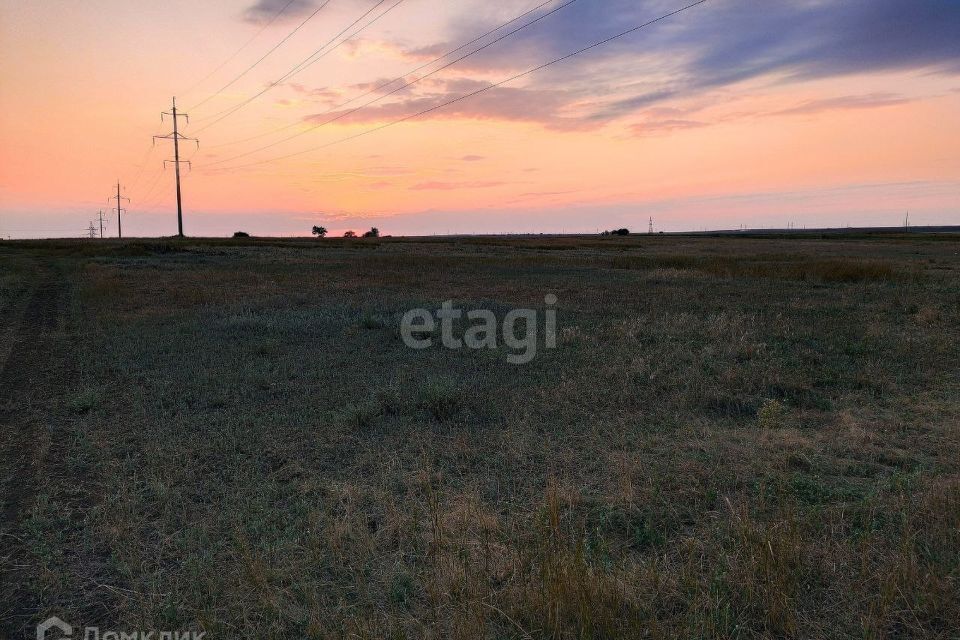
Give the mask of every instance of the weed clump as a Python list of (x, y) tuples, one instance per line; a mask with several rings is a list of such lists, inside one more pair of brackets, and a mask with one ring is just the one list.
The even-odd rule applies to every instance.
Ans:
[(436, 421), (442, 422), (453, 417), (462, 406), (462, 392), (457, 385), (448, 381), (437, 380), (426, 383), (418, 391), (418, 406)]
[(757, 423), (760, 428), (766, 430), (778, 428), (783, 426), (788, 413), (785, 405), (778, 400), (771, 400), (767, 399), (757, 411)]
[(79, 415), (85, 414), (92, 410), (100, 401), (100, 395), (95, 389), (87, 388), (79, 392), (69, 399), (67, 406), (70, 412)]

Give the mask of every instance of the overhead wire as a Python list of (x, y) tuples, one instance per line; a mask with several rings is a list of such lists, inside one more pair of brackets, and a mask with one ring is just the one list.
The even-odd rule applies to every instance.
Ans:
[(155, 177), (148, 190), (146, 191), (140, 201), (148, 201), (153, 194), (162, 177), (166, 170), (161, 168), (157, 173)]
[[(498, 31), (524, 18), (557, 0), (545, 0), (545, 1), (506, 22), (443, 54), (391, 80), (382, 83), (346, 101), (331, 107), (321, 115), (326, 115), (367, 96), (378, 92), (384, 88), (409, 76), (419, 72), (448, 57), (480, 41)], [(209, 148), (218, 148), (248, 142), (282, 132), (301, 125), (303, 121), (296, 121), (273, 130), (238, 140), (206, 146)]]
[(261, 165), (304, 155), (363, 137), (416, 118), (442, 109), (476, 96), (570, 59), (595, 49), (708, 2), (710, 0), (698, 0), (680, 8), (576, 50), (570, 53), (516, 74), (498, 82), (487, 85), (481, 88), (431, 107), (361, 132), (315, 147), (284, 155), (235, 166), (209, 170), (212, 173), (229, 171)]
[(199, 133), (220, 122), (252, 102), (272, 89), (315, 63), (378, 21), (402, 3), (405, 0), (398, 0), (385, 11), (337, 44), (328, 49), (335, 41), (365, 18), (377, 8), (384, 4), (387, 0), (378, 0), (377, 3), (312, 54), (306, 58), (283, 76), (277, 80), (268, 84), (265, 88), (236, 105), (210, 117), (204, 119), (216, 118), (196, 131)]
[(268, 22), (265, 23), (256, 33), (231, 55), (205, 76), (192, 85), (186, 90), (180, 93), (181, 96), (188, 95), (211, 78), (233, 60), (251, 44), (285, 12), (296, 0), (288, 0), (288, 2), (279, 9)]
[(137, 171), (133, 180), (129, 182), (127, 188), (131, 190), (136, 186), (144, 171), (147, 161), (154, 151), (154, 147), (152, 144), (145, 153), (137, 166)]
[(329, 4), (330, 0), (325, 0), (322, 4), (295, 28), (262, 56), (214, 93), (198, 103), (193, 105), (189, 110), (194, 110), (218, 96), (255, 68), (285, 43), (320, 12), (324, 8)]
[[(164, 168), (158, 173), (150, 190), (143, 198), (144, 202), (150, 203), (139, 207), (142, 211), (148, 210), (153, 206), (155, 201), (158, 202), (163, 200), (163, 190), (159, 191), (156, 198), (151, 201), (150, 197), (156, 189), (156, 187), (163, 183), (162, 178), (166, 173), (166, 169), (164, 164)], [(190, 156), (180, 162), (189, 163), (196, 154), (197, 154), (198, 150), (193, 150)]]
[[(553, 14), (578, 0), (568, 0), (543, 15), (422, 76), (416, 78), (370, 101), (310, 128), (246, 153), (198, 167), (210, 173), (227, 172), (284, 160), (304, 155), (363, 137), (448, 107), (588, 52), (706, 3), (709, 0), (698, 0), (677, 9), (509, 77), (433, 106), (363, 131), (317, 146), (295, 152), (234, 166), (211, 168), (276, 146), (350, 115), (433, 75), (497, 43)], [(298, 74), (353, 38), (389, 13), (405, 0), (397, 0), (384, 11), (336, 44), (332, 44), (384, 4), (386, 0), (379, 1), (335, 36), (281, 77), (253, 96), (231, 108), (209, 117), (217, 118), (200, 129), (198, 133), (223, 120), (279, 84)], [(518, 16), (397, 78), (380, 84), (353, 98), (329, 109), (323, 115), (327, 115), (364, 97), (371, 95), (472, 45), (543, 8), (554, 0), (548, 0)], [(195, 106), (204, 104), (251, 70), (286, 41), (331, 0), (326, 0), (318, 9), (264, 56), (222, 89)], [(142, 211), (156, 206), (151, 198), (166, 171), (160, 170), (140, 201), (146, 202)], [(204, 79), (210, 77), (237, 55), (292, 4), (290, 0), (248, 43)], [(131, 187), (137, 186), (146, 166), (146, 162), (153, 150), (152, 145), (143, 157)], [(256, 139), (275, 132), (270, 132), (239, 141)], [(299, 121), (276, 131), (297, 126)]]
[(578, 1), (579, 0), (567, 0), (548, 12), (523, 25), (516, 28), (477, 48), (426, 74), (397, 87), (361, 105), (318, 124), (277, 141), (237, 155), (210, 163), (204, 166), (211, 166), (236, 160), (271, 148), (312, 132), (322, 127), (347, 117), (361, 110), (433, 76), (447, 69), (472, 56), (493, 46), (515, 34), (545, 19)]

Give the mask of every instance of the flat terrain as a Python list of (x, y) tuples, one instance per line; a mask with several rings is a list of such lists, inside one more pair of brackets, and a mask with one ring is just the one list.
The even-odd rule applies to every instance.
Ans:
[[(104, 630), (206, 631), (207, 638), (461, 638), (768, 637), (957, 638), (960, 611), (960, 238), (944, 234), (873, 237), (723, 238), (657, 236), (259, 241), (0, 242), (0, 580), (0, 637), (33, 637), (36, 623), (51, 615)], [(547, 294), (557, 295), (557, 344), (524, 365), (507, 364), (508, 349), (410, 349), (401, 341), (400, 317), (411, 308), (490, 309), (500, 318), (515, 307), (544, 311)]]

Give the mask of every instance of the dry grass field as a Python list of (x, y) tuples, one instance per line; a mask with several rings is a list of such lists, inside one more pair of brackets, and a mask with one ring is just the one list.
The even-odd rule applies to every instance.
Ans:
[[(960, 237), (917, 235), (825, 238), (571, 237), (339, 240), (3, 242), (0, 246), (0, 423), (2, 427), (0, 552), (0, 637), (32, 637), (37, 622), (51, 615), (101, 629), (205, 631), (207, 638), (958, 638), (960, 611)], [(506, 363), (507, 349), (409, 349), (400, 338), (400, 317), (411, 308), (437, 309), (447, 299), (463, 309), (543, 309), (546, 294), (557, 295), (558, 343), (524, 366)]]

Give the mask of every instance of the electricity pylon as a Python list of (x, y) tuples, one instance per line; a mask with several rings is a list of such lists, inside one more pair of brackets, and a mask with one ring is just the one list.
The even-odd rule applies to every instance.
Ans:
[(100, 237), (101, 239), (105, 236), (103, 236), (104, 232), (104, 220), (103, 213), (102, 209), (101, 209), (98, 214), (99, 218), (100, 230)]
[(156, 139), (172, 139), (174, 143), (174, 148), (175, 156), (174, 160), (164, 160), (164, 169), (169, 161), (175, 165), (176, 179), (177, 213), (178, 225), (178, 236), (184, 238), (182, 216), (182, 200), (180, 176), (180, 166), (181, 162), (185, 163), (192, 168), (190, 161), (180, 161), (179, 149), (179, 142), (189, 140), (195, 142), (199, 149), (199, 141), (194, 138), (189, 138), (180, 134), (178, 130), (178, 117), (185, 117), (188, 124), (190, 115), (177, 112), (175, 97), (172, 102), (172, 112), (161, 112), (161, 122), (165, 115), (171, 115), (173, 122), (173, 133), (163, 136), (154, 136), (154, 144)]
[(89, 238), (96, 238), (96, 229), (94, 226), (92, 221), (91, 220), (89, 226), (87, 230), (88, 232)]
[(115, 196), (112, 196), (107, 199), (108, 201), (116, 199), (117, 203), (118, 229), (118, 238), (122, 238), (122, 229), (121, 214), (127, 210), (121, 208), (121, 199), (130, 202), (129, 198), (121, 196), (121, 188), (119, 180), (117, 186), (117, 191)]

